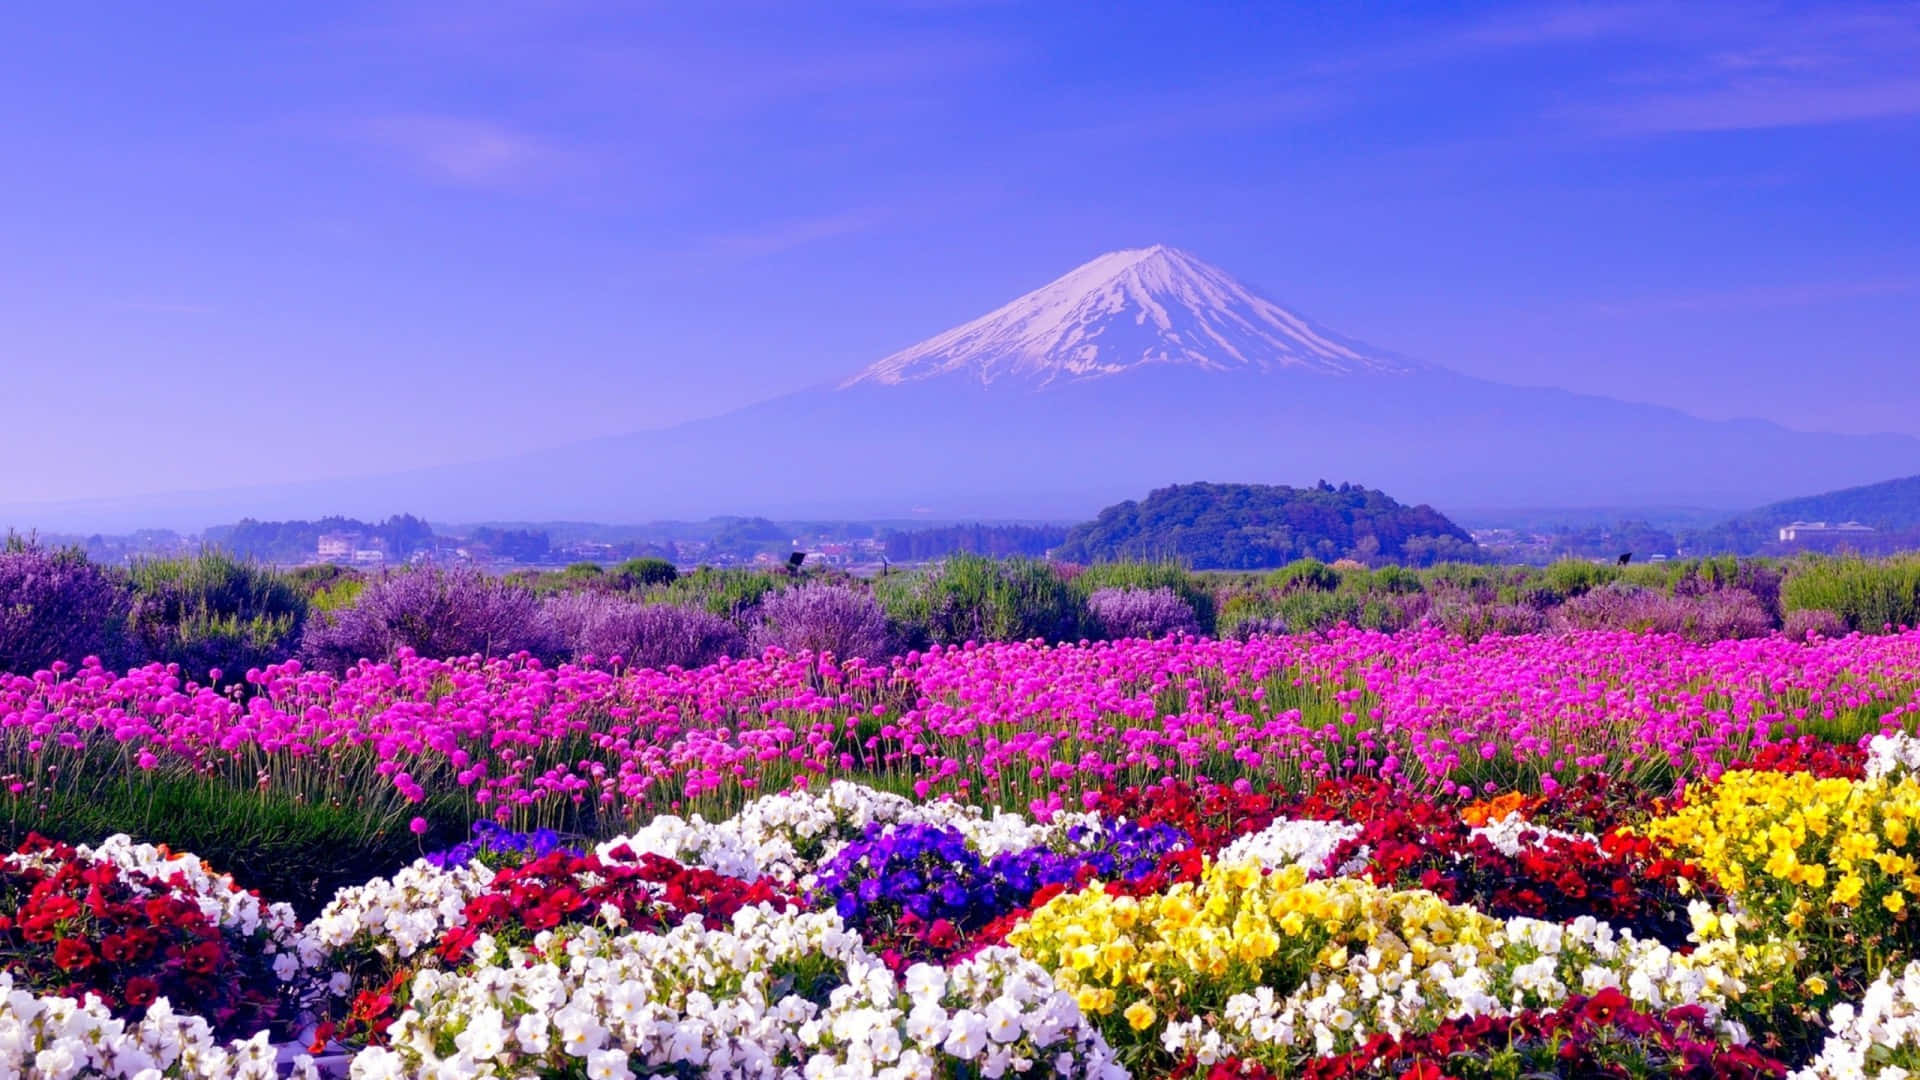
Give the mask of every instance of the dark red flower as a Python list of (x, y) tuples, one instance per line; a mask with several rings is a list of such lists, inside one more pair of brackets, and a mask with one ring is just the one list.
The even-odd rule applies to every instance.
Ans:
[(96, 961), (94, 950), (86, 942), (73, 938), (63, 938), (56, 944), (53, 955), (55, 964), (64, 971), (80, 971), (92, 966)]
[(158, 984), (153, 978), (142, 975), (129, 978), (125, 985), (124, 997), (128, 1004), (134, 1007), (144, 1009), (157, 999), (159, 990)]
[(183, 965), (187, 971), (200, 975), (211, 974), (219, 968), (224, 957), (224, 951), (220, 944), (212, 942), (201, 942), (190, 947), (185, 951)]

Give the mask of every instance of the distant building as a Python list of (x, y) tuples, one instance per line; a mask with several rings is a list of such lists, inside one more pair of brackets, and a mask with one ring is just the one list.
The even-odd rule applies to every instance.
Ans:
[(1856, 521), (1838, 523), (1795, 521), (1779, 529), (1778, 537), (1781, 542), (1800, 542), (1872, 534), (1873, 529)]
[(378, 549), (354, 549), (351, 554), (351, 562), (357, 566), (369, 566), (376, 567), (383, 566), (385, 562), (385, 553)]
[(359, 537), (349, 534), (330, 533), (319, 536), (317, 542), (317, 560), (323, 562), (342, 563), (352, 561)]

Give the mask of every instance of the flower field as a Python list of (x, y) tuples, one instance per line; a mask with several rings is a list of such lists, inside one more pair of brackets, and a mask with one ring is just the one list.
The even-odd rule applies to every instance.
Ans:
[(325, 675), (288, 661), (209, 688), (158, 665), (114, 673), (92, 663), (0, 679), (0, 794), (16, 827), (60, 834), (80, 804), (114, 807), (175, 784), (215, 793), (239, 819), (335, 807), (417, 840), (418, 854), (302, 903), (245, 888), (272, 868), (235, 852), (224, 866), (122, 836), (27, 836), (0, 869), (0, 1075), (217, 1077), (1044, 1076), (1480, 1078), (1554, 1076), (1901, 1077), (1920, 1060), (1920, 915), (1920, 633), (1717, 641), (1611, 631), (1462, 639), (1431, 628), (1390, 634), (1345, 629), (1315, 635), (942, 647), (877, 663), (784, 653), (665, 671), (411, 656)]

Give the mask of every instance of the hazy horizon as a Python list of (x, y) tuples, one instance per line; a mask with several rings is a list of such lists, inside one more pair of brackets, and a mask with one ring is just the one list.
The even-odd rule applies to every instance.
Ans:
[(1920, 434), (1920, 218), (1907, 181), (1920, 165), (1920, 12), (1900, 4), (1499, 7), (1466, 14), (1115, 5), (1098, 11), (985, 2), (853, 4), (823, 11), (748, 4), (681, 10), (553, 5), (75, 10), (25, 7), (0, 14), (1, 86), (19, 107), (0, 119), (0, 145), (19, 166), (0, 177), (7, 385), (19, 403), (0, 435), (8, 459), (43, 464), (0, 472), (0, 505), (242, 488), (482, 460), (707, 416), (839, 377), (1011, 299), (1103, 251), (1168, 242), (1228, 268), (1282, 303), (1381, 348), (1485, 379), (1654, 403), (1712, 419), (1759, 417), (1800, 430)]

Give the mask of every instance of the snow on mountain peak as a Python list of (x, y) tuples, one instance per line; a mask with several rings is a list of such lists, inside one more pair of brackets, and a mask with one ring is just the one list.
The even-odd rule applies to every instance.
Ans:
[(1413, 364), (1342, 337), (1258, 295), (1230, 275), (1178, 249), (1158, 245), (1103, 254), (1050, 283), (982, 317), (878, 361), (841, 384), (898, 384), (960, 374), (990, 385), (1004, 381), (1037, 387), (1099, 378), (1150, 365), (1178, 365), (1213, 371), (1298, 371), (1332, 375), (1401, 374), (1416, 370)]

